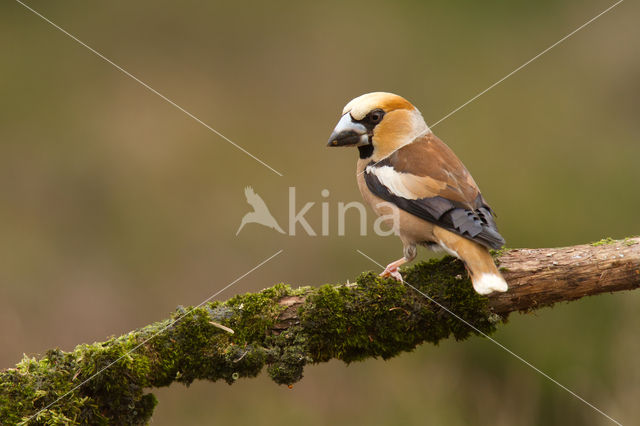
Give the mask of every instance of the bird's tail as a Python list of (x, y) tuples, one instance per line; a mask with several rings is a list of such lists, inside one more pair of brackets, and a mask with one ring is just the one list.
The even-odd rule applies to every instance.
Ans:
[(497, 268), (491, 256), (487, 250), (483, 248), (482, 253), (482, 260), (478, 259), (473, 266), (467, 265), (474, 288), (477, 293), (485, 295), (494, 292), (506, 292), (508, 289), (508, 285)]
[(469, 273), (474, 288), (477, 293), (484, 295), (489, 294), (495, 291), (500, 292), (506, 292), (508, 289), (508, 285), (500, 273), (488, 249), (479, 244), (454, 234), (448, 231), (442, 229), (434, 232), (439, 239), (440, 245), (447, 251), (463, 261)]

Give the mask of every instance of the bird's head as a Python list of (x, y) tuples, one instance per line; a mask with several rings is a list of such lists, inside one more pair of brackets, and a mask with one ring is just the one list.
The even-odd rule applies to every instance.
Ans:
[(395, 94), (383, 92), (375, 92), (362, 95), (350, 101), (344, 108), (340, 119), (329, 139), (328, 146), (354, 146), (358, 147), (362, 159), (370, 158), (375, 161), (381, 160), (399, 148), (411, 142), (416, 138), (430, 132), (421, 114), (409, 101)]

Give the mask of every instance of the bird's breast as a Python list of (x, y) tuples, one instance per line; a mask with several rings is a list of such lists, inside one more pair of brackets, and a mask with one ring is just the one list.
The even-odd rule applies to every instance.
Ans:
[(436, 241), (433, 233), (434, 225), (424, 220), (401, 209), (391, 203), (384, 200), (371, 192), (366, 184), (364, 170), (371, 160), (359, 160), (357, 166), (357, 184), (364, 200), (378, 216), (384, 217), (384, 223), (387, 228), (395, 228), (396, 232), (404, 241), (418, 244), (427, 242)]

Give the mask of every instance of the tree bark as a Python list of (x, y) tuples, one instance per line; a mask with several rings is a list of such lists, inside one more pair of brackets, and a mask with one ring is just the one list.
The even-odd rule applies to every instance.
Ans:
[(509, 291), (505, 293), (495, 293), (489, 296), (491, 309), (500, 314), (516, 311), (526, 311), (536, 309), (562, 301), (570, 301), (601, 293), (635, 289), (640, 286), (640, 238), (629, 238), (619, 241), (607, 239), (595, 243), (556, 249), (520, 249), (508, 250), (499, 257), (500, 268), (509, 285)]
[(496, 259), (510, 287), (508, 292), (479, 296), (473, 290), (461, 262), (449, 257), (418, 264), (403, 271), (406, 281), (437, 302), (432, 302), (413, 289), (391, 280), (382, 279), (371, 273), (362, 274), (355, 283), (293, 289), (280, 284), (257, 293), (236, 296), (224, 302), (212, 302), (196, 308), (180, 308), (168, 319), (104, 342), (78, 346), (71, 353), (55, 349), (38, 358), (25, 357), (17, 366), (0, 372), (0, 424), (94, 424), (99, 423), (144, 424), (149, 421), (157, 400), (144, 389), (169, 385), (174, 382), (188, 384), (197, 379), (224, 380), (230, 384), (243, 377), (255, 377), (265, 367), (274, 382), (290, 385), (301, 379), (305, 364), (327, 361), (334, 358), (349, 362), (380, 356), (387, 359), (425, 342), (435, 343), (451, 336), (460, 341), (478, 332), (490, 334), (510, 312), (535, 310), (558, 302), (575, 300), (588, 295), (634, 289), (640, 287), (640, 237), (617, 241), (607, 239), (593, 244), (554, 249), (506, 249), (496, 253)]

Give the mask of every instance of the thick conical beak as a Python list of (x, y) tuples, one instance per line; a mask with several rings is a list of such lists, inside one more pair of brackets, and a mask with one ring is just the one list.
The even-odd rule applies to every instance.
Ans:
[(369, 140), (366, 127), (359, 123), (353, 121), (350, 114), (348, 113), (343, 115), (330, 136), (327, 146), (361, 146), (369, 144)]

